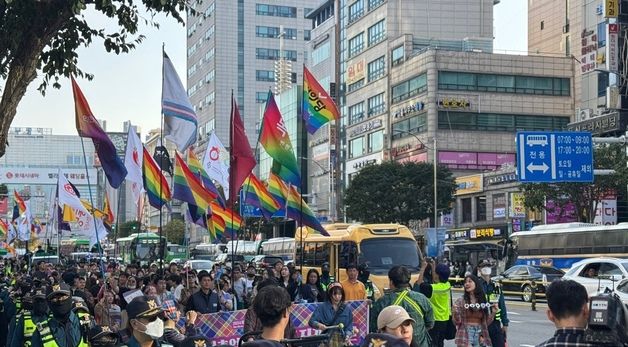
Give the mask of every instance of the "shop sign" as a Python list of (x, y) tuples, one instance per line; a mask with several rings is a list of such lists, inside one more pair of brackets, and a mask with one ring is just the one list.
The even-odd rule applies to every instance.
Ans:
[(391, 155), (394, 157), (404, 153), (409, 152), (415, 150), (420, 150), (424, 148), (423, 144), (417, 143), (419, 144), (413, 144), (410, 143), (399, 146), (393, 147), (391, 150)]
[(455, 179), (456, 187), (457, 187), (455, 195), (461, 195), (474, 193), (483, 191), (483, 177), (482, 173), (477, 175), (472, 175), (459, 177)]
[(470, 107), (470, 102), (468, 99), (459, 97), (443, 97), (438, 99), (438, 108), (445, 109), (469, 109)]
[(382, 123), (382, 119), (375, 119), (361, 124), (351, 129), (350, 134), (351, 137), (364, 133), (377, 128), (382, 127), (383, 121)]
[(619, 68), (618, 40), (618, 24), (614, 23), (612, 24), (607, 24), (607, 39), (606, 46), (607, 66), (607, 70), (611, 72), (617, 72)]
[(596, 67), (596, 58), (598, 46), (597, 39), (597, 33), (593, 30), (588, 30), (584, 29), (581, 34), (581, 42), (582, 46), (581, 51), (580, 63), (581, 73), (587, 73), (593, 71)]
[(464, 229), (466, 230), (458, 230), (450, 231), (449, 234), (450, 239), (456, 240), (461, 239), (468, 239), (468, 230)]
[(486, 186), (506, 183), (513, 182), (517, 181), (517, 177), (516, 173), (512, 172), (513, 173), (507, 173), (495, 176), (487, 177), (486, 179), (486, 183), (484, 184), (488, 185)]
[(572, 123), (567, 126), (567, 130), (572, 131), (586, 131), (590, 132), (594, 135), (600, 135), (608, 132), (623, 131), (622, 123), (622, 119), (619, 113), (613, 113), (605, 115), (599, 116), (579, 122)]
[(404, 118), (404, 117), (412, 115), (417, 112), (421, 111), (425, 109), (425, 103), (421, 101), (413, 101), (411, 104), (400, 107), (397, 108), (392, 111), (393, 117), (394, 118)]
[(526, 215), (525, 210), (525, 198), (523, 193), (511, 193), (511, 200), (510, 217), (515, 218), (525, 218)]
[(360, 169), (370, 165), (376, 164), (377, 160), (375, 159), (367, 159), (369, 160), (365, 160), (354, 163), (353, 166), (354, 169)]
[(493, 194), (492, 198), (493, 208), (493, 218), (496, 219), (506, 218), (506, 208), (507, 204), (506, 195), (502, 193), (500, 194)]
[(616, 18), (618, 17), (619, 9), (619, 1), (621, 0), (605, 0), (604, 9), (604, 14), (605, 18)]
[(500, 229), (490, 228), (476, 228), (470, 230), (470, 238), (473, 239), (486, 238), (490, 238), (498, 236), (501, 236), (501, 231)]
[(347, 75), (346, 84), (348, 85), (360, 80), (364, 78), (365, 76), (365, 60), (361, 60), (349, 66), (347, 70)]

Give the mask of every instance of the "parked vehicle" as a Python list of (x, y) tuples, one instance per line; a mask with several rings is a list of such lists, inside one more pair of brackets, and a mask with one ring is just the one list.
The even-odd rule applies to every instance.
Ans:
[(243, 255), (237, 254), (233, 255), (235, 254), (221, 253), (223, 254), (219, 254), (215, 259), (215, 262), (218, 263), (223, 264), (229, 267), (232, 267), (234, 263), (236, 264), (241, 263), (245, 263), (245, 259)]
[(208, 271), (208, 272), (212, 270), (213, 262), (208, 260), (189, 260), (184, 264), (184, 268), (192, 269), (198, 271), (204, 270)]
[(618, 283), (623, 279), (628, 279), (628, 259), (624, 259), (605, 257), (600, 257), (596, 258), (590, 258), (582, 260), (574, 264), (565, 275), (563, 279), (573, 280), (583, 285), (587, 290), (589, 296), (593, 295), (608, 288), (611, 289), (618, 286)]
[(628, 279), (625, 279), (618, 283), (613, 292), (618, 296), (624, 305), (628, 305)]
[(563, 271), (554, 267), (529, 265), (515, 265), (500, 275), (492, 278), (493, 281), (501, 283), (502, 290), (506, 292), (521, 292), (521, 299), (526, 302), (532, 301), (532, 283), (534, 280), (536, 294), (544, 294), (548, 285), (554, 280), (562, 278), (565, 274)]
[(258, 271), (260, 271), (268, 267), (273, 267), (276, 262), (280, 261), (284, 262), (285, 261), (281, 258), (283, 257), (275, 256), (262, 255), (255, 258), (255, 266)]

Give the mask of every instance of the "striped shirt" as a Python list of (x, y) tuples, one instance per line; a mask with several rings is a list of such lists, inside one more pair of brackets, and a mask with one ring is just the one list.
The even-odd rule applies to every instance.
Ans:
[(557, 329), (554, 336), (546, 341), (542, 343), (537, 345), (536, 347), (590, 347), (597, 346), (596, 344), (585, 341), (585, 330), (578, 328), (560, 328), (562, 329)]

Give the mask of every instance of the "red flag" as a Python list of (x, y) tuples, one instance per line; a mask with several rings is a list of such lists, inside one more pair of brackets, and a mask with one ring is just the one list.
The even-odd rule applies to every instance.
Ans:
[(246, 135), (244, 125), (240, 116), (238, 108), (235, 99), (232, 94), (231, 126), (230, 147), (231, 152), (230, 161), (229, 190), (229, 200), (234, 202), (243, 183), (252, 171), (256, 164), (255, 157)]

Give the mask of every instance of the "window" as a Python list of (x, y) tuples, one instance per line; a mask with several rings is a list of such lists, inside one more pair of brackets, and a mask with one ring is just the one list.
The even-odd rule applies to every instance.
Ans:
[(392, 139), (398, 139), (403, 138), (409, 136), (413, 136), (409, 134), (415, 134), (425, 132), (427, 131), (426, 113), (422, 113), (424, 114), (417, 115), (392, 124)]
[(349, 40), (349, 58), (358, 54), (363, 50), (364, 46), (364, 33), (360, 33)]
[(197, 66), (198, 65), (194, 64), (188, 69), (188, 78), (192, 76), (196, 71), (197, 70)]
[(540, 24), (540, 29), (543, 30), (544, 30), (544, 21), (541, 21)]
[(211, 47), (207, 52), (205, 56), (205, 62), (209, 62), (214, 57), (215, 53), (215, 47)]
[(275, 71), (267, 70), (256, 70), (256, 79), (257, 81), (261, 81), (274, 82), (275, 81), (274, 72)]
[(475, 197), (476, 207), (476, 221), (485, 221), (486, 219), (486, 196), (478, 196), (480, 197)]
[(463, 223), (472, 222), (472, 207), (471, 198), (463, 198), (465, 199), (461, 199), (462, 211), (462, 221)]
[(379, 94), (372, 97), (368, 98), (368, 117), (378, 115), (385, 112), (385, 107), (384, 92)]
[(215, 32), (215, 27), (213, 24), (206, 32), (204, 37), (206, 41), (212, 38)]
[(215, 92), (210, 92), (206, 97), (204, 101), (204, 104), (207, 106), (213, 104), (215, 100)]
[(348, 88), (348, 92), (351, 92), (356, 90), (364, 86), (364, 78), (351, 84), (349, 84)]
[(331, 45), (329, 40), (314, 49), (311, 54), (312, 56), (312, 65), (316, 65), (329, 58), (330, 56), (330, 49)]
[(358, 103), (348, 107), (349, 116), (349, 120), (348, 121), (349, 125), (359, 122), (364, 119), (364, 102), (360, 102)]
[(391, 65), (394, 66), (399, 64), (403, 62), (405, 53), (404, 46), (402, 45), (392, 50), (391, 55)]
[(535, 130), (539, 131), (560, 130), (565, 129), (569, 121), (569, 117), (553, 116), (519, 115), (487, 113), (463, 112), (439, 111), (438, 118), (438, 129), (447, 129), (489, 131), (495, 131), (514, 132), (520, 130), (524, 130), (531, 131)]
[(256, 4), (256, 14), (259, 15), (270, 16), (285, 17), (296, 18), (297, 11), (296, 7), (282, 6), (262, 4)]
[(371, 46), (380, 42), (385, 39), (386, 34), (385, 27), (385, 19), (379, 22), (368, 28), (368, 46)]
[(187, 53), (188, 57), (189, 57), (195, 53), (197, 49), (197, 45), (195, 44), (193, 44), (190, 48), (189, 46)]
[(368, 10), (371, 11), (383, 3), (384, 3), (385, 0), (368, 0)]
[(606, 22), (602, 22), (597, 24), (597, 38), (598, 48), (604, 47), (606, 44)]
[(304, 40), (306, 41), (310, 41), (311, 39), (311, 30), (304, 30)]
[(303, 255), (301, 255), (301, 243), (297, 242), (295, 258), (299, 263), (303, 258), (303, 265), (316, 266), (321, 266), (325, 262), (329, 262), (329, 258), (330, 254), (331, 244), (327, 242), (317, 242), (319, 243), (311, 242), (307, 242), (303, 243)]
[(208, 83), (212, 82), (215, 78), (215, 70), (212, 70), (208, 72), (205, 77), (205, 82)]
[(304, 8), (304, 18), (307, 18), (307, 15), (314, 10), (311, 8)]
[(263, 103), (267, 101), (268, 93), (269, 92), (256, 92), (256, 103)]
[(397, 103), (406, 100), (427, 90), (427, 75), (424, 73), (411, 79), (398, 84), (392, 87), (392, 103)]
[[(280, 51), (277, 49), (260, 48), (256, 48), (256, 58), (266, 60), (276, 60), (280, 58)], [(296, 61), (297, 53), (295, 50), (285, 50), (284, 52), (286, 59), (293, 60), (291, 61)]]
[(368, 134), (368, 152), (371, 153), (381, 151), (383, 148), (383, 130), (381, 130)]
[(349, 23), (351, 23), (355, 21), (361, 17), (364, 13), (364, 0), (358, 0), (349, 6)]
[(459, 72), (443, 71), (439, 71), (438, 76), (438, 88), (446, 90), (458, 90), (481, 91), (525, 94), (563, 96), (570, 96), (570, 79), (566, 78), (531, 76), (508, 75), (486, 74)]
[(362, 156), (364, 153), (364, 138), (363, 136), (350, 140), (349, 143), (349, 158), (352, 158)]
[(214, 13), (215, 9), (215, 1), (208, 6), (208, 7), (205, 12), (205, 16), (208, 17), (209, 17)]
[(356, 243), (348, 241), (343, 241), (340, 248), (339, 255), (339, 268), (345, 268), (349, 265), (353, 264), (357, 264), (357, 256), (358, 252)]
[(367, 67), (368, 74), (368, 78), (369, 82), (377, 79), (385, 75), (385, 56), (382, 56), (378, 58), (369, 63)]
[(600, 97), (606, 96), (606, 88), (608, 87), (609, 83), (609, 74), (605, 72), (598, 72), (597, 77), (597, 96)]
[[(256, 36), (266, 38), (279, 38), (281, 32), (279, 27), (256, 26)], [(284, 28), (284, 38), (289, 39), (293, 39), (293, 40), (297, 38), (297, 30), (293, 28)]]

